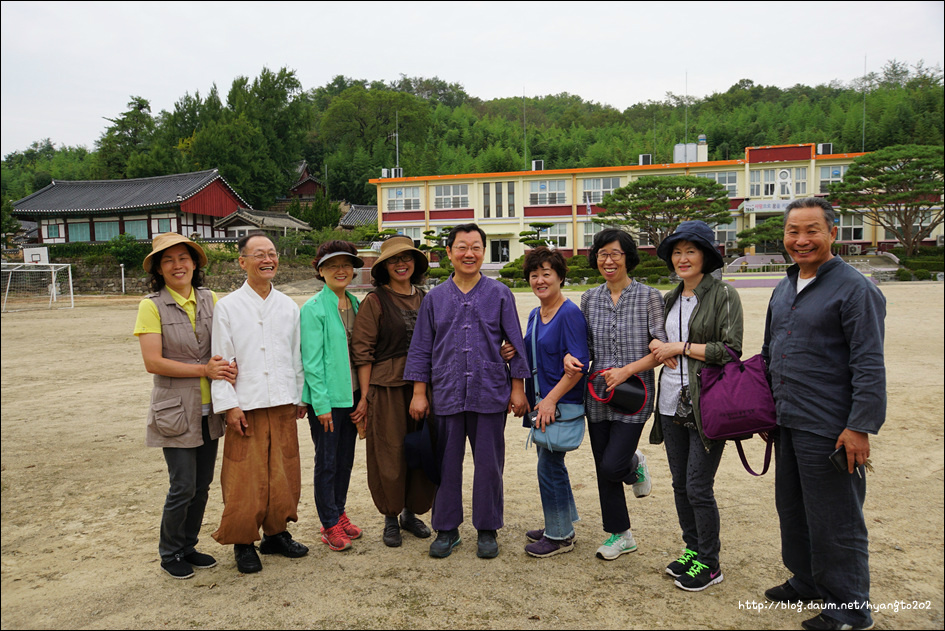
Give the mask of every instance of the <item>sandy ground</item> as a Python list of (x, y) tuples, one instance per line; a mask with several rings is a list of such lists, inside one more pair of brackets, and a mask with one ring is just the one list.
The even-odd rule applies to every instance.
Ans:
[[(733, 447), (726, 450), (716, 484), (721, 520), (723, 583), (696, 595), (677, 590), (662, 569), (682, 548), (663, 448), (644, 445), (654, 483), (651, 497), (628, 501), (639, 551), (608, 563), (593, 556), (603, 537), (591, 454), (588, 442), (567, 458), (580, 513), (575, 552), (547, 559), (533, 559), (523, 552), (525, 529), (542, 526), (533, 450), (524, 450), (525, 433), (516, 419), (507, 423), (506, 526), (500, 533), (501, 556), (493, 560), (478, 560), (469, 515), (470, 457), (467, 461), (467, 522), (460, 528), (464, 543), (446, 560), (429, 558), (428, 541), (406, 536), (401, 549), (387, 549), (381, 541), (382, 524), (365, 485), (364, 444), (359, 442), (347, 512), (366, 534), (345, 553), (330, 552), (319, 540), (311, 482), (313, 449), (305, 420), (298, 425), (304, 470), (300, 521), (291, 528), (295, 537), (312, 548), (301, 560), (263, 557), (264, 569), (259, 575), (239, 575), (231, 551), (210, 539), (223, 509), (217, 479), (213, 484), (200, 549), (218, 556), (219, 565), (187, 581), (170, 580), (160, 569), (156, 543), (167, 478), (161, 451), (144, 447), (144, 421), (150, 386), (132, 330), (137, 299), (82, 297), (74, 310), (4, 313), (2, 323), (2, 628), (489, 628), (506, 629), (581, 628), (799, 628), (809, 611), (763, 609), (762, 591), (788, 578), (780, 560), (773, 472), (758, 480), (744, 472)], [(870, 476), (866, 513), (871, 536), (872, 592), (877, 628), (943, 628), (943, 284), (911, 283), (882, 286), (887, 298), (888, 421), (872, 446), (876, 474)], [(759, 353), (769, 288), (740, 290), (746, 312), (746, 353)], [(537, 302), (531, 294), (517, 294), (522, 318)], [(761, 462), (761, 441), (748, 448), (753, 462)]]

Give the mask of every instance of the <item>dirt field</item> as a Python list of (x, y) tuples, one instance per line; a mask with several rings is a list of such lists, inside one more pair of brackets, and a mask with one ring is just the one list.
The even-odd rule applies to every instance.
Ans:
[[(264, 571), (255, 575), (238, 575), (231, 551), (210, 539), (222, 511), (218, 479), (213, 483), (200, 548), (218, 557), (220, 564), (188, 581), (173, 581), (160, 570), (157, 543), (167, 476), (161, 451), (144, 447), (144, 421), (150, 386), (132, 330), (138, 299), (79, 297), (74, 310), (4, 313), (2, 322), (2, 628), (352, 628), (481, 628), (514, 629), (577, 628), (693, 628), (792, 629), (813, 612), (764, 608), (763, 590), (788, 578), (781, 562), (772, 472), (759, 480), (744, 472), (733, 446), (726, 450), (716, 484), (721, 520), (723, 583), (696, 595), (677, 590), (662, 569), (682, 548), (663, 448), (644, 445), (654, 483), (651, 497), (630, 501), (632, 526), (640, 550), (609, 563), (593, 556), (603, 538), (592, 459), (588, 442), (567, 458), (581, 519), (574, 553), (538, 560), (524, 554), (524, 530), (542, 525), (533, 451), (524, 450), (525, 433), (516, 419), (507, 423), (506, 526), (500, 533), (501, 556), (491, 561), (475, 558), (475, 533), (469, 520), (470, 461), (467, 457), (466, 522), (460, 529), (464, 542), (447, 560), (429, 558), (428, 541), (405, 535), (403, 548), (389, 549), (381, 543), (382, 517), (376, 512), (366, 486), (363, 443), (359, 443), (347, 512), (366, 534), (345, 553), (332, 552), (320, 543), (312, 490), (313, 449), (305, 420), (298, 424), (304, 471), (300, 521), (290, 527), (294, 537), (312, 548), (303, 560), (263, 557)], [(943, 628), (943, 284), (909, 283), (882, 286), (888, 300), (886, 347), (889, 399), (887, 423), (872, 443), (875, 474), (870, 476), (866, 510), (871, 539), (872, 593), (877, 628)], [(759, 353), (769, 289), (740, 290), (746, 313), (746, 354)], [(522, 318), (538, 302), (531, 294), (517, 294)], [(753, 462), (761, 462), (761, 441), (748, 447)]]

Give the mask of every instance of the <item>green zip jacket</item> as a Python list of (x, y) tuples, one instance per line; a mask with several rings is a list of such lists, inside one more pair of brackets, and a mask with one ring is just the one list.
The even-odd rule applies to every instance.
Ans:
[[(699, 405), (700, 387), (699, 373), (705, 364), (721, 365), (731, 361), (731, 357), (724, 347), (725, 344), (741, 357), (743, 337), (743, 312), (738, 292), (730, 285), (716, 279), (706, 273), (694, 291), (697, 297), (697, 303), (689, 322), (689, 342), (696, 344), (706, 344), (706, 362), (687, 357), (687, 368), (692, 405), (696, 426), (707, 450), (716, 442), (706, 438), (703, 432)], [(667, 315), (683, 290), (683, 282), (664, 296), (665, 312)], [(660, 444), (663, 440), (661, 424), (657, 415), (650, 434), (650, 444)], [(660, 413), (657, 396), (656, 415)]]
[[(304, 378), (302, 402), (311, 405), (317, 415), (330, 413), (332, 408), (345, 408), (354, 406), (351, 377), (350, 358), (346, 333), (338, 309), (339, 299), (335, 293), (326, 287), (307, 301), (302, 307), (300, 315), (301, 341), (301, 350)], [(360, 303), (351, 293), (346, 293), (356, 314)]]

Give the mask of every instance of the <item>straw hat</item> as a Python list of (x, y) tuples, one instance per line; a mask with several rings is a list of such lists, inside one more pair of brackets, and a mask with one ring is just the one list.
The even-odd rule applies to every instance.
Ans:
[(429, 266), (429, 262), (420, 250), (414, 247), (413, 243), (413, 239), (404, 235), (396, 235), (383, 242), (381, 246), (381, 254), (374, 263), (371, 269), (372, 276), (376, 279), (378, 271), (387, 259), (397, 256), (404, 252), (410, 252), (413, 256), (415, 263), (415, 273), (422, 274), (426, 272)]
[(154, 237), (152, 244), (152, 251), (145, 258), (143, 264), (144, 271), (151, 273), (151, 262), (153, 256), (169, 248), (178, 244), (185, 244), (190, 246), (196, 252), (199, 259), (198, 264), (199, 267), (205, 267), (208, 262), (207, 257), (201, 246), (182, 235), (177, 233), (169, 232)]

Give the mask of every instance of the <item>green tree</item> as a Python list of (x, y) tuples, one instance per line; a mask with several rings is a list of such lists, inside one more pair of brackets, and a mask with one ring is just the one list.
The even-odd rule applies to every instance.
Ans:
[(791, 262), (789, 256), (783, 245), (784, 228), (783, 227), (783, 215), (779, 215), (770, 218), (752, 228), (737, 233), (738, 241), (737, 248), (742, 249), (755, 246), (760, 246), (766, 251), (776, 250), (780, 252), (786, 262)]
[(132, 96), (127, 105), (129, 109), (113, 119), (105, 118), (112, 123), (96, 143), (99, 168), (99, 177), (107, 179), (128, 178), (126, 171), (129, 161), (134, 154), (149, 151), (156, 125), (151, 113), (150, 101), (139, 96)]
[(542, 239), (541, 236), (542, 231), (550, 228), (554, 226), (554, 223), (540, 222), (533, 222), (528, 225), (533, 229), (526, 231), (519, 232), (520, 240), (523, 244), (533, 248), (544, 245), (546, 245), (546, 240)]
[(729, 201), (726, 189), (714, 180), (692, 176), (665, 176), (661, 177), (644, 177), (615, 190), (598, 205), (606, 210), (593, 219), (598, 223), (626, 225), (636, 232), (647, 235), (652, 244), (657, 245), (672, 232), (684, 220), (701, 220), (711, 225), (730, 222)]
[(906, 256), (912, 256), (924, 239), (928, 238), (934, 229), (943, 223), (943, 182), (945, 178), (945, 153), (942, 146), (899, 145), (883, 149), (858, 157), (847, 171), (842, 181), (831, 185), (828, 198), (845, 213), (862, 215), (867, 222), (893, 234), (906, 250)]
[(20, 223), (12, 214), (13, 207), (12, 200), (4, 197), (0, 211), (0, 233), (2, 236), (3, 246), (8, 248), (10, 239), (20, 228)]

